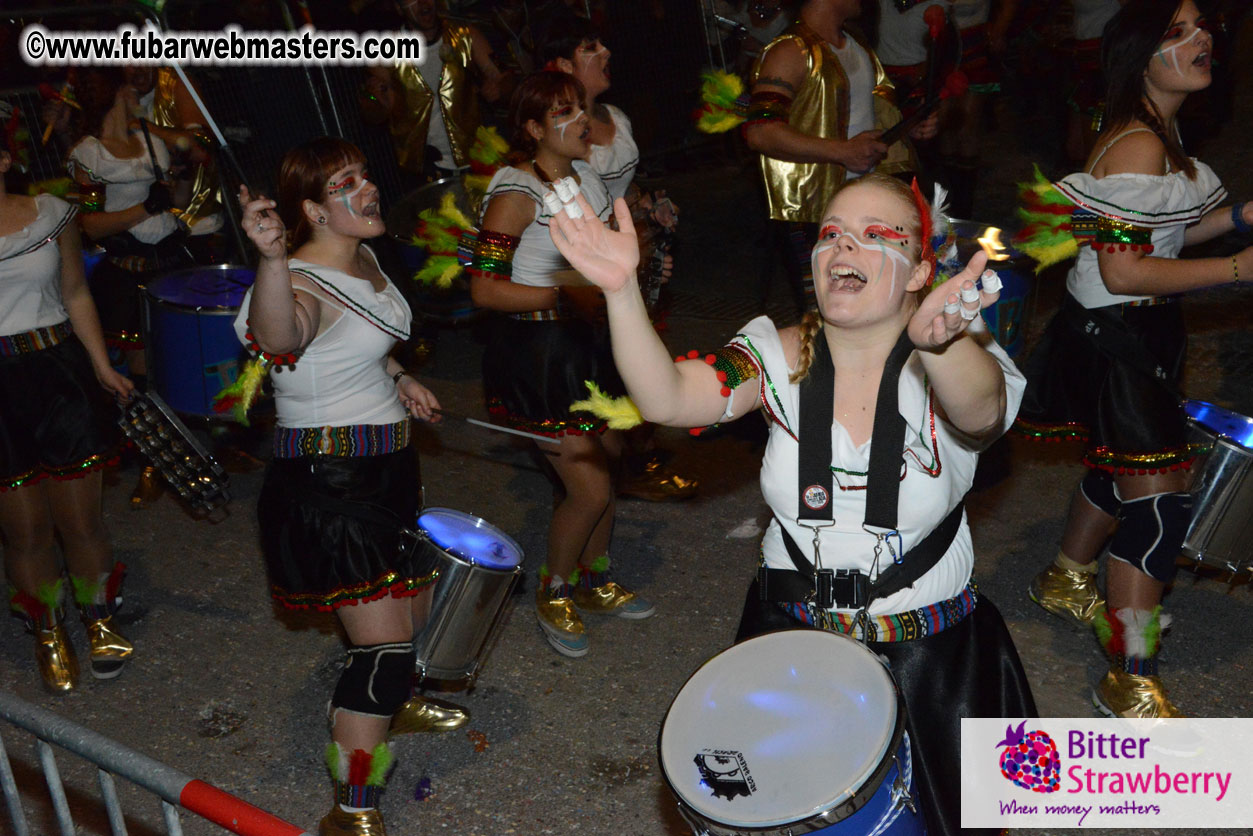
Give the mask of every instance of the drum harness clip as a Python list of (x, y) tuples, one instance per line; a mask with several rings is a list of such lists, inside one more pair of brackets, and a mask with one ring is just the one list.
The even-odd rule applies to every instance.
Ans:
[[(812, 563), (782, 526), (783, 541), (796, 571), (771, 569), (761, 564), (758, 580), (763, 601), (805, 604), (816, 627), (834, 629), (830, 611), (835, 606), (857, 610), (851, 634), (865, 643), (868, 639), (869, 604), (876, 598), (884, 597), (911, 586), (933, 567), (947, 551), (960, 526), (964, 508), (960, 503), (921, 541), (906, 551), (897, 524), (901, 451), (907, 428), (899, 410), (898, 378), (914, 347), (906, 332), (902, 333), (886, 362), (877, 397), (867, 481), (866, 510), (862, 529), (876, 537), (871, 574), (856, 570), (824, 568), (820, 548), (820, 530), (834, 526), (831, 503), (833, 487), (831, 433), (833, 421), (834, 374), (826, 339), (816, 338), (810, 375), (802, 381), (800, 395), (800, 431), (798, 441), (798, 525), (812, 530)], [(885, 545), (893, 563), (880, 571), (879, 560)]]

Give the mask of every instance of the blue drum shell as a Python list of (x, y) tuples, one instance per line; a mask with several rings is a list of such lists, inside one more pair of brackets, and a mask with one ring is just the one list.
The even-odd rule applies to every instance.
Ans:
[(213, 408), (213, 396), (237, 379), (246, 354), (234, 330), (234, 321), (245, 294), (256, 276), (253, 269), (233, 264), (190, 268), (170, 273), (149, 283), (144, 292), (145, 325), (150, 384), (177, 413), (207, 417), (222, 417)]

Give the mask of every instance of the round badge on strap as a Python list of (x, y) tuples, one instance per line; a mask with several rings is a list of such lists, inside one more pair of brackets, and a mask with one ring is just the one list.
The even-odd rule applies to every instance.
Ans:
[(830, 498), (829, 493), (825, 487), (815, 484), (806, 488), (803, 493), (802, 498), (806, 506), (814, 510), (820, 510), (828, 505)]

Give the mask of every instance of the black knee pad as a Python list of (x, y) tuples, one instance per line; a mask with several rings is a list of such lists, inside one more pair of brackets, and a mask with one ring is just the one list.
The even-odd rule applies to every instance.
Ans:
[(1172, 581), (1176, 571), (1176, 559), (1179, 554), (1191, 520), (1192, 510), (1192, 496), (1187, 493), (1167, 493), (1123, 502), (1119, 513), (1120, 523), (1110, 545), (1110, 556), (1135, 566), (1150, 577), (1165, 583)]
[(1086, 500), (1096, 508), (1112, 517), (1118, 515), (1121, 504), (1112, 475), (1104, 471), (1092, 467), (1080, 482), (1079, 489)]
[(409, 699), (415, 666), (413, 642), (401, 642), (349, 648), (347, 662), (338, 682), (331, 701), (332, 709), (342, 709), (355, 713), (389, 718)]

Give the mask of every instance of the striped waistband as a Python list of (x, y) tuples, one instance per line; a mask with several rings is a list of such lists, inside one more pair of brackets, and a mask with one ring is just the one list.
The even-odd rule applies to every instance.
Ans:
[(36, 352), (56, 345), (68, 339), (73, 333), (73, 328), (68, 320), (58, 324), (21, 333), (0, 337), (0, 357), (9, 357)]
[(1171, 303), (1177, 301), (1178, 296), (1159, 296), (1122, 303), (1122, 307), (1134, 307), (1151, 306)]
[(515, 320), (522, 321), (554, 321), (567, 318), (557, 308), (516, 313), (510, 313), (509, 317)]
[[(974, 610), (977, 602), (977, 589), (972, 581), (958, 596), (915, 610), (884, 616), (865, 616), (865, 640), (872, 642), (895, 642), (913, 640), (936, 634), (960, 622)], [(819, 615), (819, 627), (862, 639), (857, 615), (840, 612), (827, 612)], [(815, 624), (810, 612), (803, 603), (780, 603), (790, 615), (807, 624)]]
[(275, 458), (294, 458), (311, 455), (339, 456), (344, 457), (385, 455), (406, 448), (410, 441), (410, 423), (407, 419), (396, 423), (385, 425), (359, 425), (332, 427), (288, 428), (279, 427), (276, 433), (273, 452)]

